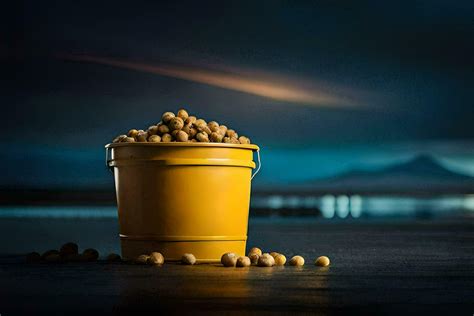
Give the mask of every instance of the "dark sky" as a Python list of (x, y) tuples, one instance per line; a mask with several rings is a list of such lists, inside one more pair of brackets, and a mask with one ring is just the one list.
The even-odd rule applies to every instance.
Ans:
[[(102, 155), (102, 146), (116, 135), (134, 127), (144, 128), (157, 121), (164, 110), (175, 110), (184, 105), (199, 116), (224, 122), (250, 137), (264, 148), (272, 149), (348, 145), (358, 144), (363, 146), (391, 142), (411, 143), (472, 141), (474, 136), (472, 87), (474, 83), (474, 6), (472, 1), (297, 1), (221, 1), (217, 2), (111, 1), (23, 1), (3, 9), (0, 53), (4, 77), (1, 124), (7, 132), (0, 134), (0, 141), (5, 145), (17, 147), (2, 159), (8, 162), (18, 155), (35, 157), (30, 148), (79, 149), (96, 156)], [(95, 64), (68, 61), (56, 58), (57, 54), (85, 54), (152, 64), (166, 63), (191, 66), (214, 70), (260, 74), (266, 79), (282, 78), (291, 83), (338, 94), (346, 94), (357, 99), (357, 105), (350, 107), (329, 106), (325, 104), (295, 104), (185, 80)]]

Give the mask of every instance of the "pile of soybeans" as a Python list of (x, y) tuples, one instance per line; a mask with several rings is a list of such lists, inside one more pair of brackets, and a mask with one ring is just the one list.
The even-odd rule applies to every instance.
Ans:
[(235, 130), (227, 128), (225, 125), (221, 125), (215, 121), (206, 122), (204, 119), (199, 119), (195, 116), (189, 115), (186, 110), (180, 109), (176, 114), (172, 112), (165, 112), (162, 116), (161, 121), (155, 125), (150, 126), (146, 131), (144, 130), (131, 129), (127, 134), (117, 136), (113, 141), (115, 143), (121, 143), (146, 142), (157, 143), (161, 142), (165, 143), (170, 142), (206, 142), (219, 143), (242, 144), (250, 144), (250, 139), (244, 136), (239, 136)]

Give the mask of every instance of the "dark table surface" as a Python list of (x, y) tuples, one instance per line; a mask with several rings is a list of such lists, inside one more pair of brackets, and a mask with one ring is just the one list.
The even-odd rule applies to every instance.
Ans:
[[(289, 220), (252, 219), (249, 228), (249, 246), (258, 246), (267, 251), (278, 251), (290, 256), (300, 254), (306, 258), (306, 265), (301, 268), (287, 266), (270, 268), (227, 268), (217, 265), (184, 266), (176, 264), (166, 264), (161, 267), (141, 266), (125, 264), (109, 264), (100, 261), (95, 263), (27, 264), (19, 254), (29, 250), (43, 251), (69, 240), (79, 241), (81, 248), (96, 247), (103, 253), (119, 250), (116, 219), (71, 220), (61, 219), (1, 219), (0, 224), (1, 251), (0, 266), (0, 315), (33, 314), (84, 314), (95, 312), (106, 314), (134, 314), (138, 312), (165, 312), (191, 314), (202, 313), (268, 313), (355, 314), (421, 314), (470, 315), (474, 313), (474, 220), (396, 221), (383, 221), (323, 222), (309, 219)], [(319, 255), (328, 255), (332, 261), (331, 267), (316, 268), (312, 262)]]

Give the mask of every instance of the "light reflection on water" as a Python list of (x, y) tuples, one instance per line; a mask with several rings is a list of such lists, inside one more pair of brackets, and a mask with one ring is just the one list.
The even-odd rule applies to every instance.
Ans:
[(110, 206), (101, 206), (95, 207), (79, 206), (21, 206), (5, 207), (0, 207), (0, 218), (83, 218), (87, 219), (102, 218), (117, 218), (117, 211), (116, 207)]
[[(268, 196), (253, 196), (251, 203), (251, 215), (260, 209), (270, 209), (272, 216), (278, 215), (279, 210), (290, 209), (290, 215), (299, 216), (301, 210), (305, 210), (306, 216), (310, 210), (310, 215), (319, 216), (329, 219), (336, 218), (351, 218), (355, 219), (363, 217), (410, 217), (422, 215), (426, 216), (461, 215), (470, 214), (474, 215), (474, 194), (468, 195), (421, 197), (399, 196), (363, 196), (357, 195), (291, 196), (274, 195)], [(117, 211), (115, 206), (0, 206), (0, 218), (104, 218), (117, 218)]]
[[(408, 196), (380, 196), (340, 195), (308, 196), (293, 196), (274, 195), (270, 196), (256, 196), (252, 197), (252, 208), (257, 209), (268, 209), (273, 210), (276, 215), (280, 209), (309, 210), (314, 210), (315, 217), (319, 214), (325, 218), (339, 218), (380, 217), (395, 217), (416, 216), (421, 214), (428, 215), (453, 215), (474, 212), (474, 195), (432, 196), (428, 197)], [(298, 215), (297, 210), (294, 215)]]

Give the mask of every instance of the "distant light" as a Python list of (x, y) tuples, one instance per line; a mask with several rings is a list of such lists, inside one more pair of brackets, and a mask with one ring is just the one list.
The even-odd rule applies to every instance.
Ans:
[(74, 206), (50, 206), (46, 207), (40, 206), (3, 207), (0, 207), (0, 218), (44, 218), (67, 219), (86, 219), (109, 218), (117, 218), (117, 211), (116, 207), (92, 206), (91, 207), (81, 206), (76, 207)]
[(357, 195), (354, 195), (350, 197), (350, 213), (353, 218), (358, 218), (361, 216), (362, 210), (362, 200), (361, 196)]
[(310, 196), (305, 198), (303, 203), (305, 208), (309, 208), (311, 209), (315, 208), (318, 204), (318, 198), (314, 196)]
[(474, 195), (468, 195), (464, 198), (463, 203), (463, 207), (468, 210), (473, 211), (474, 211)]
[(302, 198), (301, 198), (297, 196), (291, 196), (286, 199), (286, 203), (287, 207), (295, 209), (301, 207), (302, 203)]
[(336, 197), (336, 211), (337, 215), (341, 218), (346, 218), (349, 214), (349, 200), (348, 196), (344, 195), (343, 195)]
[(364, 210), (368, 215), (375, 216), (394, 216), (396, 215), (413, 216), (421, 204), (423, 199), (416, 198), (410, 197), (399, 197), (382, 196), (378, 197), (366, 197), (364, 200)]
[(284, 204), (283, 197), (279, 195), (273, 195), (275, 196), (270, 196), (268, 199), (268, 207), (274, 209), (278, 209), (282, 208), (283, 204)]
[(335, 213), (335, 197), (331, 195), (326, 195), (321, 198), (321, 211), (324, 218), (333, 218)]

